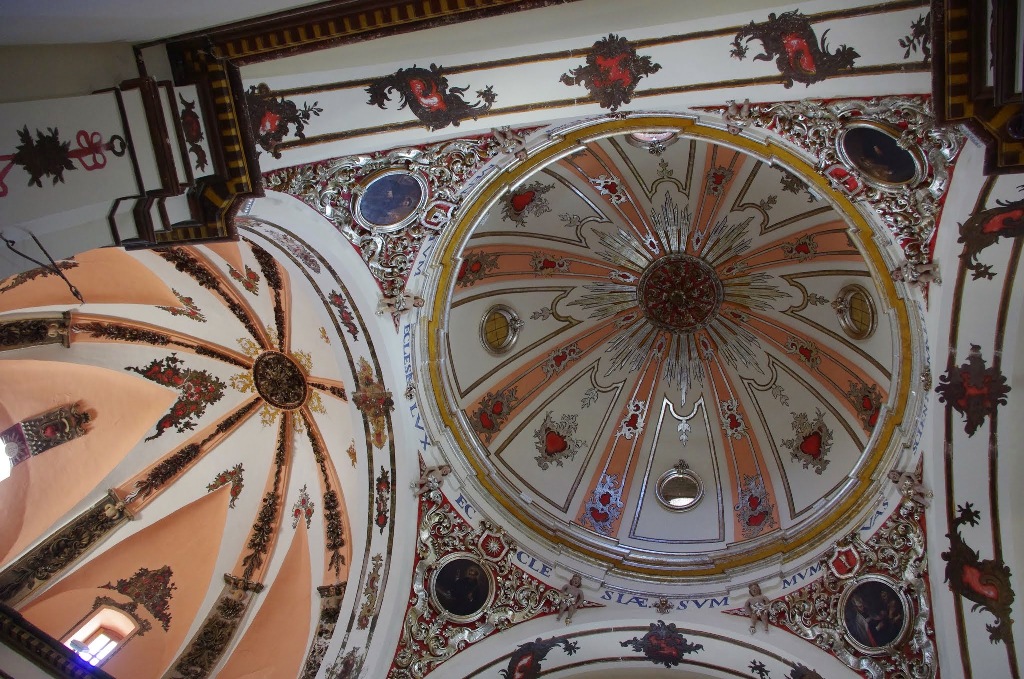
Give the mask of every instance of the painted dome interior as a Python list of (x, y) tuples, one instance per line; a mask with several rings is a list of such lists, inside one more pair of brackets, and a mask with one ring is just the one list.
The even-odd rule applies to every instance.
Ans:
[[(459, 413), (454, 419), (474, 465), (503, 505), (540, 533), (615, 567), (649, 572), (716, 569), (737, 554), (761, 553), (783, 535), (790, 546), (853, 496), (877, 463), (898, 378), (901, 338), (891, 284), (877, 275), (878, 254), (859, 226), (797, 169), (702, 127), (668, 119), (633, 117), (624, 124), (601, 124), (543, 152), (526, 168), (513, 168), (480, 191), (458, 236), (459, 261), (447, 268), (438, 344), (445, 368), (435, 371)], [(703, 485), (704, 495), (681, 512), (659, 498), (658, 490), (688, 478), (691, 493)], [(512, 321), (499, 352), (488, 338), (497, 309)], [(855, 289), (857, 308), (835, 304)]]

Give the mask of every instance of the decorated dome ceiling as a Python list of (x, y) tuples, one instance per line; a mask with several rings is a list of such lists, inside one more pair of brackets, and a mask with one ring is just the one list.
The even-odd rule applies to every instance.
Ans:
[(866, 225), (853, 206), (788, 152), (677, 118), (629, 117), (557, 134), (526, 162), (516, 162), (478, 187), (436, 260), (443, 268), (429, 334), (433, 388), (453, 405), (454, 414), (443, 415), (485, 488), (510, 512), (548, 540), (623, 572), (708, 574), (817, 544), (824, 529), (859, 506), (902, 414), (910, 349), (905, 316)]

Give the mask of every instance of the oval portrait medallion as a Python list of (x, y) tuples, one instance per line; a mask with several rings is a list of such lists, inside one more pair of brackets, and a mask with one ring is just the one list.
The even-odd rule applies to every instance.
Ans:
[(843, 622), (847, 638), (856, 647), (869, 654), (884, 653), (901, 642), (910, 626), (912, 610), (908, 597), (897, 590), (895, 583), (881, 576), (870, 575), (862, 578), (846, 590), (840, 602), (840, 608), (843, 613)]
[(423, 179), (417, 175), (401, 170), (392, 170), (376, 176), (368, 183), (355, 203), (355, 217), (368, 228), (389, 231), (399, 229), (414, 221), (427, 200), (427, 186)]
[(859, 171), (866, 182), (877, 187), (890, 188), (916, 184), (922, 179), (924, 164), (920, 152), (916, 147), (910, 151), (899, 146), (897, 133), (881, 125), (866, 121), (852, 124), (844, 130), (837, 140), (841, 155), (851, 165)]
[(468, 554), (451, 554), (440, 560), (430, 580), (430, 594), (436, 606), (449, 614), (452, 619), (458, 621), (466, 621), (474, 619), (482, 612), (492, 599), (495, 588), (494, 577), (489, 568)]

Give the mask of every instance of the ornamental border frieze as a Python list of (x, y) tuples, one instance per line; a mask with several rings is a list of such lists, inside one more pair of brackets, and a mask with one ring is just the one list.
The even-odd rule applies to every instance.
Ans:
[[(357, 250), (386, 297), (397, 297), (401, 293), (419, 251), (425, 241), (451, 223), (464, 195), (464, 190), (484, 164), (510, 148), (493, 134), (478, 137), (457, 139), (435, 144), (400, 148), (367, 155), (356, 155), (271, 171), (262, 176), (265, 188), (296, 196), (321, 213)], [(424, 199), (411, 217), (401, 220), (402, 227), (378, 226), (359, 222), (355, 206), (373, 179), (388, 174), (407, 173), (426, 187)]]
[[(832, 655), (852, 669), (871, 679), (892, 679), (908, 677), (931, 678), (937, 676), (938, 666), (927, 578), (928, 574), (922, 505), (907, 495), (895, 511), (867, 541), (862, 540), (858, 530), (844, 537), (816, 564), (825, 575), (803, 588), (770, 602), (767, 607), (767, 622), (790, 631)], [(902, 628), (888, 640), (870, 644), (856, 636), (862, 630), (850, 624), (857, 619), (857, 600), (872, 588), (895, 593), (894, 605), (902, 612)], [(727, 614), (749, 616), (747, 609), (734, 609)]]
[[(953, 126), (941, 126), (936, 122), (929, 97), (896, 97), (839, 100), (826, 103), (809, 100), (768, 104), (759, 104), (728, 102), (727, 108), (705, 109), (722, 115), (730, 133), (739, 134), (746, 128), (758, 127), (778, 135), (813, 155), (815, 167), (837, 190), (855, 201), (861, 201), (876, 213), (911, 260), (920, 262), (929, 260), (928, 245), (937, 225), (943, 197), (948, 189), (953, 162), (966, 140), (965, 135)], [(902, 182), (882, 182), (855, 164), (843, 143), (844, 137), (853, 128), (872, 128), (895, 139), (895, 145), (915, 157), (919, 165), (912, 178)]]

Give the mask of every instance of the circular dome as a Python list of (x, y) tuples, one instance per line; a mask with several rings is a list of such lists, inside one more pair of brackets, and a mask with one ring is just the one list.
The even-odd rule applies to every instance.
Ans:
[[(479, 186), (432, 257), (442, 272), (425, 345), (437, 401), (451, 403), (451, 412), (437, 412), (464, 452), (481, 486), (546, 544), (622, 574), (708, 576), (821, 548), (830, 524), (848, 521), (870, 501), (869, 488), (906, 408), (911, 351), (907, 310), (897, 298), (867, 224), (852, 206), (794, 154), (679, 118), (631, 116), (623, 120), (605, 120), (552, 136), (547, 146)], [(501, 355), (489, 350), (478, 333), (469, 333), (498, 305), (520, 318), (516, 344)], [(877, 312), (872, 333), (857, 338), (844, 330), (840, 292), (855, 284)], [(685, 468), (703, 484), (703, 496), (681, 512), (658, 497), (673, 468)], [(650, 149), (630, 143), (630, 134), (672, 132), (677, 143)]]

